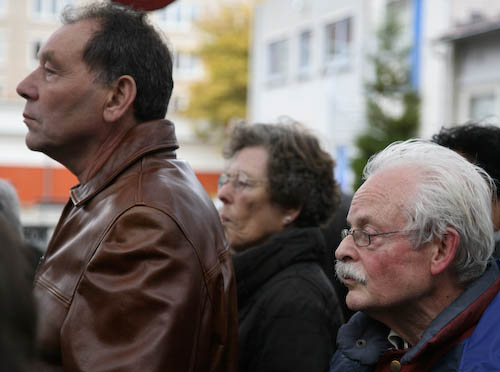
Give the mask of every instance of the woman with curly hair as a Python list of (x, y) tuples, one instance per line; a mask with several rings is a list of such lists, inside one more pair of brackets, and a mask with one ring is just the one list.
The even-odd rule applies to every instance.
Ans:
[(319, 228), (332, 215), (338, 200), (338, 189), (333, 177), (334, 162), (328, 154), (322, 150), (316, 137), (306, 132), (297, 123), (272, 125), (268, 124), (236, 125), (224, 154), (229, 161), (227, 169), (220, 177), (218, 196), (222, 203), (220, 215), (233, 255), (237, 283), (239, 320), (239, 372), (258, 371), (326, 371), (335, 347), (337, 329), (344, 321), (338, 297), (321, 266), (326, 244)]

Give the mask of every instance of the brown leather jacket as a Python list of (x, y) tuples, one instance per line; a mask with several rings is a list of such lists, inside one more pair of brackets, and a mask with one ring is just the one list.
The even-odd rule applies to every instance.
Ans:
[(86, 183), (74, 187), (54, 233), (43, 262), (35, 278), (34, 291), (38, 306), (38, 342), (40, 357), (34, 371), (139, 371), (144, 372), (167, 371), (236, 371), (237, 311), (234, 272), (216, 209), (188, 165), (175, 157), (176, 142), (173, 124), (167, 121), (141, 123), (130, 131), (95, 175)]

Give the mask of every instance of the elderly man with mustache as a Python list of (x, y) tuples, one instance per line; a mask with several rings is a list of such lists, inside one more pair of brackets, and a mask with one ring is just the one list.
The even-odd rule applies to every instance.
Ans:
[(351, 228), (343, 231), (344, 238), (336, 251), (336, 273), (349, 289), (346, 301), (349, 308), (358, 312), (340, 329), (337, 340), (338, 348), (331, 361), (330, 371), (364, 372), (369, 371), (413, 372), (432, 371), (500, 371), (500, 333), (498, 327), (500, 316), (500, 261), (492, 260), (493, 244), (493, 226), (491, 218), (491, 203), (495, 187), (491, 178), (482, 170), (451, 150), (423, 140), (410, 140), (392, 144), (369, 161), (364, 170), (365, 182), (354, 195), (347, 219)]

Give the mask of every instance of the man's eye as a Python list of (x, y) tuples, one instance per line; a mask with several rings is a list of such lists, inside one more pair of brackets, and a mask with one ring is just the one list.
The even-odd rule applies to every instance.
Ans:
[(46, 75), (50, 75), (55, 74), (55, 70), (54, 70), (46, 65), (43, 65), (43, 70)]

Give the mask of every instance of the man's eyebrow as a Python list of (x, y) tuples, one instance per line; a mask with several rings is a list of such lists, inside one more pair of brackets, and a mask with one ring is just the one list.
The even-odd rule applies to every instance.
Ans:
[(358, 227), (356, 228), (362, 228), (368, 224), (370, 223), (370, 217), (366, 215), (364, 215), (354, 219), (354, 221), (350, 221), (352, 220), (350, 219), (346, 221), (349, 226), (351, 227), (354, 225)]
[(46, 61), (50, 62), (55, 65), (58, 66), (59, 64), (55, 55), (54, 51), (50, 50), (40, 52), (38, 56), (40, 61), (46, 62)]
[(41, 60), (51, 60), (54, 58), (54, 54), (53, 51), (39, 51), (37, 55), (38, 59)]

